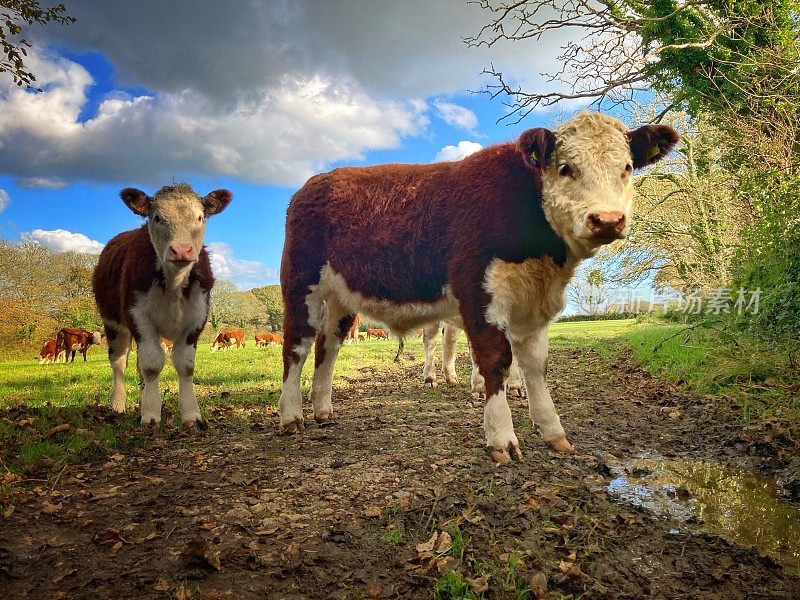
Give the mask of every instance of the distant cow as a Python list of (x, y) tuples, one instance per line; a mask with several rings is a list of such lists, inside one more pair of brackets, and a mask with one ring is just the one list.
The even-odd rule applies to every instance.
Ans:
[(57, 339), (53, 338), (47, 341), (43, 346), (37, 359), (40, 364), (59, 362), (62, 358), (66, 363), (66, 353), (64, 349), (58, 350)]
[(137, 345), (137, 367), (142, 384), (140, 394), (141, 422), (157, 424), (161, 421), (161, 397), (158, 387), (159, 376), (165, 361), (165, 354), (160, 342), (161, 337), (174, 341), (172, 361), (178, 376), (181, 419), (186, 427), (202, 421), (193, 386), (193, 378), (197, 340), (205, 325), (209, 309), (210, 294), (214, 281), (208, 255), (203, 245), (206, 219), (224, 209), (232, 199), (228, 190), (216, 190), (201, 198), (185, 183), (162, 187), (152, 198), (139, 189), (125, 188), (119, 193), (123, 201), (134, 213), (149, 219), (143, 227), (116, 235), (103, 249), (93, 276), (94, 295), (105, 326), (113, 375), (113, 382), (110, 399), (112, 409), (120, 413), (125, 411), (124, 371), (133, 336)]
[(301, 367), (317, 338), (311, 396), (316, 421), (333, 419), (331, 397), (332, 369), (344, 336), (357, 312), (386, 323), (398, 336), (430, 322), (447, 321), (466, 329), (485, 387), (484, 427), (490, 455), (498, 463), (521, 457), (504, 383), (515, 354), (527, 385), (530, 413), (545, 441), (557, 451), (572, 451), (546, 385), (547, 324), (565, 305), (564, 290), (581, 260), (593, 256), (601, 246), (625, 236), (629, 228), (633, 196), (632, 170), (657, 162), (678, 142), (678, 134), (666, 125), (648, 125), (629, 132), (621, 121), (607, 115), (583, 112), (551, 131), (542, 127), (525, 131), (513, 142), (487, 147), (461, 160), (421, 165), (385, 165), (338, 169), (313, 177), (292, 197), (287, 213), (285, 242), (281, 267), (281, 287), (284, 304), (284, 382), (278, 409), (283, 430), (296, 431), (302, 427)]
[(78, 328), (63, 328), (57, 333), (56, 340), (56, 348), (58, 353), (62, 352), (66, 353), (65, 362), (74, 362), (76, 352), (80, 352), (85, 362), (87, 359), (87, 352), (90, 345), (95, 344), (100, 344), (102, 340), (102, 335), (98, 332), (90, 332), (84, 329)]
[(238, 348), (245, 346), (245, 333), (243, 329), (235, 328), (221, 330), (211, 345), (211, 353), (221, 348), (229, 348), (234, 345)]
[(255, 343), (256, 347), (265, 347), (271, 344), (281, 345), (283, 342), (283, 338), (282, 334), (278, 333), (260, 333), (255, 335)]
[(380, 328), (368, 328), (366, 332), (367, 339), (373, 338), (378, 339), (389, 339), (388, 333), (384, 330)]
[(348, 330), (345, 336), (345, 342), (352, 343), (350, 342), (357, 343), (359, 340), (359, 331), (361, 319), (360, 320), (360, 315), (356, 314), (352, 324)]
[(172, 352), (174, 346), (174, 342), (165, 338), (162, 337), (160, 340), (160, 344), (162, 348), (166, 352)]

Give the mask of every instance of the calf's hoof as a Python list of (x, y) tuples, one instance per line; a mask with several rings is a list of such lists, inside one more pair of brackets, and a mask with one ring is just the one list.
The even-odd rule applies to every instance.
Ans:
[(445, 379), (446, 383), (451, 384), (457, 384), (460, 382), (459, 381), (458, 377), (452, 376), (454, 377), (447, 377), (446, 375)]
[(546, 441), (546, 444), (553, 450), (557, 452), (564, 453), (571, 453), (575, 451), (574, 446), (564, 437), (560, 437), (550, 440)]
[(156, 428), (160, 426), (160, 418), (152, 417), (148, 417), (142, 416), (141, 421), (141, 425)]
[(515, 395), (522, 398), (526, 397), (525, 389), (523, 385), (516, 386), (518, 385), (509, 385), (507, 392), (508, 395), (513, 396)]
[(285, 423), (282, 423), (281, 428), (281, 433), (285, 435), (292, 435), (301, 432), (304, 428), (304, 422), (302, 416)]
[(489, 448), (492, 461), (498, 464), (508, 464), (512, 459), (520, 461), (522, 460), (522, 454), (520, 449), (513, 442), (509, 442), (508, 446), (503, 448), (497, 448), (495, 447)]
[(208, 429), (208, 423), (201, 418), (195, 419), (190, 419), (183, 421), (182, 425), (185, 429), (190, 430), (196, 429), (202, 431)]
[(425, 384), (427, 387), (434, 388), (438, 385), (437, 381), (430, 377), (429, 377), (425, 379)]
[(314, 418), (317, 423), (321, 426), (327, 426), (335, 424), (333, 413), (327, 411), (319, 414), (315, 414)]

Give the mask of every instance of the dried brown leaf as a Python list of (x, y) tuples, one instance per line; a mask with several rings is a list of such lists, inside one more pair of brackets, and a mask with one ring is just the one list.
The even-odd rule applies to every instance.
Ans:
[(488, 590), (488, 582), (491, 576), (484, 576), (476, 579), (466, 578), (466, 579), (475, 594), (482, 594)]
[(439, 535), (438, 532), (434, 532), (431, 537), (427, 542), (421, 543), (416, 545), (416, 551), (421, 554), (433, 552), (435, 546)]
[(48, 438), (52, 437), (57, 434), (63, 432), (68, 431), (71, 427), (70, 423), (65, 423), (53, 427), (47, 431), (46, 436)]
[(382, 514), (382, 509), (377, 506), (369, 506), (365, 508), (363, 513), (365, 517), (371, 518), (380, 517)]

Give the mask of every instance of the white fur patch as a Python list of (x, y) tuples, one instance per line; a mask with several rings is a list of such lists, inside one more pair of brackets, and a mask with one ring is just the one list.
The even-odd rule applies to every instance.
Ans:
[(486, 436), (486, 445), (496, 449), (506, 449), (511, 444), (518, 448), (519, 443), (514, 431), (511, 412), (510, 408), (507, 402), (505, 392), (502, 391), (490, 397), (486, 403), (484, 410), (484, 428)]
[(298, 363), (290, 363), (286, 379), (283, 383), (279, 404), (279, 413), (282, 427), (294, 422), (303, 423), (301, 383), (301, 372), (306, 359), (314, 342), (314, 338), (310, 337), (304, 339), (291, 350), (300, 357)]
[(547, 441), (566, 436), (546, 384), (545, 371), (548, 352), (547, 328), (542, 328), (535, 335), (525, 338), (516, 338), (511, 340), (512, 350), (519, 363), (527, 389), (530, 415), (533, 422), (538, 428), (544, 440)]
[[(336, 298), (351, 314), (362, 313), (384, 323), (397, 335), (403, 335), (411, 330), (436, 321), (458, 318), (459, 310), (458, 303), (447, 285), (442, 291), (442, 297), (432, 302), (413, 302), (399, 303), (367, 297), (349, 288), (343, 277), (327, 264), (321, 270), (320, 283), (313, 288), (306, 301), (309, 306), (315, 305), (316, 298), (324, 300), (331, 296)], [(310, 319), (310, 324), (319, 330), (321, 326), (321, 317), (318, 324)]]
[(520, 263), (511, 263), (496, 259), (492, 260), (485, 273), (483, 287), (492, 297), (486, 311), (487, 321), (505, 331), (509, 337), (525, 337), (547, 326), (566, 304), (565, 290), (578, 262), (577, 258), (569, 257), (564, 267), (558, 267), (548, 259), (528, 259)]

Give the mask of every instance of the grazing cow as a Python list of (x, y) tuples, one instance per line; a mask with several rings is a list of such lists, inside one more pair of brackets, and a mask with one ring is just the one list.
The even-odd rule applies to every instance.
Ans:
[[(442, 358), (445, 381), (449, 384), (459, 383), (455, 370), (455, 349), (458, 336), (461, 329), (449, 323), (436, 323), (426, 325), (423, 330), (423, 345), (425, 353), (425, 361), (423, 369), (423, 377), (425, 384), (430, 387), (438, 386), (435, 362), (435, 353), (436, 343), (441, 329), (443, 335), (442, 350)], [(506, 392), (512, 394), (523, 397), (525, 393), (522, 377), (516, 358), (513, 358), (506, 384)], [(479, 371), (470, 347), (470, 355), (472, 359), (471, 384), (472, 393), (478, 397), (485, 397), (485, 382)]]
[(261, 333), (254, 336), (255, 340), (256, 347), (265, 347), (271, 344), (282, 345), (283, 341), (283, 336), (279, 333)]
[(345, 336), (345, 341), (348, 343), (358, 343), (359, 339), (359, 329), (361, 320), (360, 315), (356, 314), (352, 324), (348, 330)]
[(544, 440), (556, 451), (572, 451), (545, 383), (547, 356), (547, 325), (565, 304), (564, 290), (580, 261), (594, 255), (601, 246), (625, 236), (630, 224), (633, 193), (632, 170), (657, 162), (678, 142), (678, 134), (666, 125), (648, 125), (629, 132), (619, 120), (603, 114), (583, 112), (551, 131), (542, 127), (524, 131), (516, 141), (488, 147), (459, 161), (419, 165), (387, 165), (339, 169), (313, 177), (295, 194), (289, 206), (281, 271), (281, 286), (284, 304), (284, 381), (279, 406), (282, 428), (289, 433), (303, 427), (300, 372), (316, 336), (315, 367), (310, 394), (316, 421), (332, 420), (331, 394), (333, 365), (345, 334), (358, 311), (384, 323), (399, 335), (430, 322), (449, 320), (465, 327), (485, 389), (484, 425), (487, 447), (496, 463), (522, 458), (504, 388), (514, 352), (527, 387), (530, 413)]
[(59, 351), (56, 338), (51, 338), (43, 346), (37, 359), (40, 364), (59, 362), (62, 358), (66, 363), (66, 352), (62, 349)]
[(125, 411), (124, 371), (133, 336), (138, 348), (137, 367), (142, 384), (140, 394), (141, 423), (160, 424), (162, 399), (158, 387), (159, 376), (165, 361), (165, 354), (160, 342), (161, 337), (174, 341), (172, 361), (178, 376), (181, 419), (186, 427), (202, 421), (193, 386), (193, 378), (197, 340), (205, 325), (209, 310), (210, 294), (214, 281), (208, 255), (203, 245), (206, 219), (222, 211), (232, 199), (228, 190), (216, 190), (201, 198), (185, 183), (163, 187), (152, 197), (137, 189), (125, 188), (119, 193), (123, 201), (134, 213), (149, 219), (143, 227), (117, 235), (104, 247), (93, 275), (93, 290), (108, 340), (113, 379), (110, 401), (112, 409), (120, 413)]
[(245, 333), (243, 329), (233, 328), (221, 330), (211, 345), (211, 352), (213, 352), (220, 348), (229, 348), (235, 344), (237, 348), (245, 346)]
[(378, 339), (389, 339), (388, 333), (384, 330), (380, 328), (367, 328), (366, 335), (367, 339), (373, 338)]
[(56, 346), (58, 353), (65, 352), (65, 362), (74, 362), (76, 352), (80, 352), (85, 362), (87, 359), (87, 352), (90, 345), (95, 344), (100, 344), (102, 340), (102, 335), (98, 332), (90, 332), (84, 329), (78, 328), (63, 328), (57, 333), (56, 340)]

